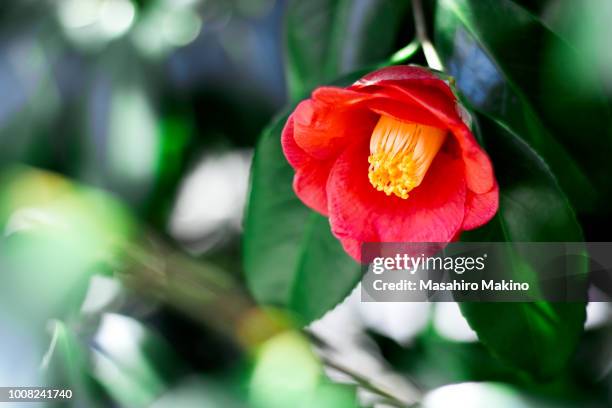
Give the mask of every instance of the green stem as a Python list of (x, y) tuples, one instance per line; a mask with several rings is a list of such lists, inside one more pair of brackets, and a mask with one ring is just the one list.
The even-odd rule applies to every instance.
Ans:
[(428, 37), (427, 32), (424, 13), (422, 4), (422, 0), (412, 0), (414, 18), (417, 37), (420, 43), (428, 65), (431, 68), (440, 71), (444, 70), (443, 66), (435, 48)]
[(393, 64), (404, 64), (419, 50), (421, 45), (419, 40), (420, 39), (416, 38), (406, 46), (399, 50), (391, 56), (390, 61)]

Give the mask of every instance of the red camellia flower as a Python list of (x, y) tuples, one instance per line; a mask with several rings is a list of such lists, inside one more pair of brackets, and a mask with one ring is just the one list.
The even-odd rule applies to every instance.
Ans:
[(300, 103), (288, 119), (282, 134), (282, 145), (285, 156), (295, 170), (294, 189), (298, 197), (308, 206), (329, 218), (333, 233), (352, 257), (359, 260), (361, 244), (365, 242), (448, 242), (457, 238), (461, 232), (481, 226), (492, 218), (498, 207), (498, 188), (489, 158), (477, 143), (469, 128), (462, 119), (456, 98), (446, 83), (424, 68), (412, 66), (395, 66), (379, 70), (365, 76), (347, 88), (321, 87), (315, 90), (310, 98)]

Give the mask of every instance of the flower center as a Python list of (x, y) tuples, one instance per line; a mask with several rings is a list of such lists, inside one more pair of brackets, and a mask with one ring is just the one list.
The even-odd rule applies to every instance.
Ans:
[(445, 140), (446, 131), (441, 129), (415, 123), (403, 122), (382, 114), (372, 134), (370, 141), (369, 171), (368, 176), (370, 182), (378, 191), (382, 191), (389, 195), (394, 194), (403, 199), (407, 199), (410, 191), (420, 185), (436, 154)]

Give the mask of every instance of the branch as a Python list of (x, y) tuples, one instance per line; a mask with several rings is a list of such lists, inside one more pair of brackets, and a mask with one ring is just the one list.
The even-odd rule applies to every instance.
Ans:
[(349, 376), (358, 386), (378, 396), (382, 400), (379, 402), (384, 402), (388, 405), (401, 408), (411, 408), (416, 406), (421, 401), (423, 396), (422, 391), (410, 378), (403, 377), (412, 387), (413, 394), (408, 401), (405, 397), (398, 396), (376, 384), (367, 376), (359, 373), (333, 360), (327, 353), (332, 352), (337, 353), (337, 349), (332, 345), (311, 330), (307, 328), (301, 331), (309, 338), (315, 349), (319, 349), (318, 355), (322, 363), (327, 367)]

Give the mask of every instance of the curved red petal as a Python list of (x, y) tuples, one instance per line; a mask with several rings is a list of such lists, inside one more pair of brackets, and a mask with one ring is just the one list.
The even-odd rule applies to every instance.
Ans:
[(478, 194), (483, 194), (491, 190), (495, 184), (495, 179), (492, 165), (488, 156), (480, 146), (471, 132), (464, 123), (462, 123), (457, 126), (453, 127), (452, 131), (455, 136), (461, 150), (462, 157), (465, 165), (465, 173), (467, 186), (472, 191)]
[(444, 152), (439, 152), (422, 184), (411, 192), (409, 198), (405, 200), (376, 191), (368, 181), (368, 159), (369, 149), (366, 143), (359, 143), (351, 146), (339, 157), (332, 169), (327, 185), (330, 220), (334, 234), (341, 239), (348, 238), (364, 242), (449, 242), (460, 228), (463, 222), (466, 191), (462, 161)]
[[(461, 120), (456, 109), (456, 100), (453, 94), (450, 96), (439, 87), (430, 87), (423, 84), (409, 84), (399, 85), (395, 83), (391, 83), (386, 85), (376, 92), (385, 94), (391, 99), (418, 107), (428, 112), (436, 118), (442, 125), (438, 127), (450, 127), (459, 123)], [(446, 84), (442, 83), (443, 86), (447, 88)]]
[(498, 185), (495, 184), (492, 190), (483, 194), (477, 194), (468, 190), (466, 201), (465, 217), (463, 223), (462, 230), (468, 230), (476, 228), (485, 224), (492, 219), (498, 209), (499, 191)]
[(339, 108), (343, 108), (354, 107), (354, 106), (376, 97), (377, 96), (370, 93), (361, 92), (350, 88), (343, 88), (331, 86), (324, 86), (315, 89), (312, 93), (312, 99), (320, 102), (329, 104)]
[(306, 152), (300, 147), (296, 143), (293, 136), (294, 130), (293, 114), (289, 116), (281, 134), (281, 143), (284, 155), (291, 166), (296, 169), (304, 165), (310, 159)]
[(316, 211), (326, 216), (328, 215), (326, 186), (333, 161), (319, 161), (314, 159), (296, 144), (293, 136), (294, 126), (293, 115), (291, 115), (287, 121), (281, 136), (281, 141), (284, 154), (290, 164), (296, 171), (293, 182), (293, 187), (296, 194), (304, 204)]
[(428, 69), (416, 66), (401, 66), (396, 66), (386, 67), (375, 71), (363, 77), (350, 87), (350, 89), (358, 89), (370, 87), (394, 85), (398, 85), (402, 87), (414, 85), (424, 88), (432, 89), (436, 88), (444, 93), (447, 99), (456, 100), (455, 96), (446, 82), (439, 78)]
[(414, 104), (404, 103), (399, 103), (395, 100), (388, 98), (378, 98), (365, 103), (369, 110), (379, 115), (389, 116), (401, 121), (408, 122), (413, 122), (439, 128), (446, 128), (446, 124), (442, 123), (437, 117), (427, 110)]
[(361, 85), (376, 84), (383, 81), (396, 81), (415, 80), (420, 81), (430, 79), (438, 79), (430, 70), (422, 67), (411, 65), (396, 65), (394, 66), (385, 67), (374, 71), (366, 75), (356, 82), (356, 85)]
[(367, 74), (355, 83), (355, 85), (366, 86), (372, 84), (376, 84), (387, 81), (416, 81), (420, 82), (426, 80), (431, 80), (433, 79), (441, 81), (432, 71), (426, 68), (414, 65), (393, 65), (395, 66), (384, 67)]
[(328, 203), (326, 186), (334, 161), (322, 161), (320, 162), (312, 160), (304, 166), (296, 170), (293, 182), (293, 187), (296, 194), (304, 204), (323, 215), (328, 217)]
[(350, 109), (333, 105), (313, 99), (309, 99), (300, 103), (293, 114), (294, 129), (293, 136), (296, 143), (307, 153), (316, 159), (325, 160), (335, 156), (349, 141), (361, 136), (369, 136), (377, 121), (377, 115), (366, 110)]

